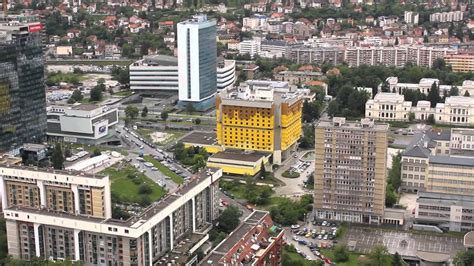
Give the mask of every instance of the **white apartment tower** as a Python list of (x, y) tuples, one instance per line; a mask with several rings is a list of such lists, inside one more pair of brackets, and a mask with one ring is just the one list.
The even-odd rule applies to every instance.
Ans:
[(217, 88), (216, 79), (217, 50), (216, 45), (216, 21), (212, 20), (208, 20), (206, 15), (196, 15), (191, 19), (178, 23), (177, 31), (178, 39), (178, 76), (179, 98), (179, 107), (186, 108), (189, 104), (193, 105), (196, 110), (206, 110), (214, 105)]

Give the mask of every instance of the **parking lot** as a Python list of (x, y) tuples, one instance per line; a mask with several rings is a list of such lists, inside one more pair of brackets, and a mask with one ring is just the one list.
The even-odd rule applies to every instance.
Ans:
[(344, 238), (344, 240), (348, 245), (355, 244), (355, 248), (354, 251), (365, 254), (369, 253), (373, 246), (378, 245), (383, 245), (387, 247), (390, 253), (398, 252), (401, 256), (415, 256), (416, 252), (419, 251), (442, 253), (454, 255), (458, 251), (463, 249), (463, 241), (462, 237), (456, 237), (448, 235), (444, 236), (440, 235), (433, 235), (429, 232), (415, 233), (400, 231), (381, 229), (351, 227)]
[(328, 248), (332, 248), (337, 242), (337, 240), (334, 240), (335, 236), (335, 232), (338, 227), (334, 224), (325, 225), (308, 223), (309, 224), (304, 225), (300, 225), (297, 229), (293, 226), (285, 229), (286, 241), (294, 246), (299, 254), (309, 260), (322, 260), (326, 262), (326, 264), (330, 264), (332, 262), (323, 256), (325, 255), (320, 254), (320, 251)]

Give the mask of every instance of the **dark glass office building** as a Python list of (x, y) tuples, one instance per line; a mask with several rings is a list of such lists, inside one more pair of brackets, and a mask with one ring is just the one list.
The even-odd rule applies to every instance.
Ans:
[(41, 43), (41, 37), (39, 32), (42, 28), (41, 24), (23, 24), (14, 26), (6, 25), (0, 25), (0, 151), (7, 151), (18, 147), (27, 142), (36, 143), (45, 140), (46, 128), (46, 102), (44, 80), (44, 68), (43, 53)]

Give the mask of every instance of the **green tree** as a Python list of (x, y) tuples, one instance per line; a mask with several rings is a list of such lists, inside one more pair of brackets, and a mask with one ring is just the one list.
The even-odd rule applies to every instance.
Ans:
[(329, 103), (327, 110), (328, 115), (331, 117), (337, 116), (339, 113), (340, 106), (338, 101), (334, 100)]
[(220, 230), (226, 233), (229, 233), (233, 231), (239, 224), (239, 219), (241, 215), (241, 212), (238, 207), (232, 205), (232, 206), (227, 207), (221, 214), (217, 220), (218, 225), (217, 226)]
[(392, 165), (390, 171), (389, 170), (388, 182), (393, 186), (394, 190), (398, 190), (401, 184), (401, 155), (402, 154), (398, 153), (396, 154), (398, 155), (392, 156)]
[(470, 93), (466, 90), (464, 94), (464, 97), (470, 97)]
[(405, 263), (398, 252), (396, 252), (393, 256), (392, 262), (392, 266), (404, 266), (405, 264)]
[(370, 265), (373, 266), (383, 266), (390, 265), (392, 260), (391, 256), (388, 252), (387, 248), (385, 246), (379, 245), (373, 247), (369, 255), (370, 261)]
[(90, 95), (90, 101), (101, 101), (103, 97), (102, 93), (103, 91), (100, 86), (96, 86), (91, 90)]
[(92, 157), (100, 156), (101, 154), (101, 152), (99, 148), (95, 148), (93, 151)]
[(130, 105), (126, 107), (125, 112), (126, 117), (127, 117), (133, 120), (134, 119), (138, 116), (139, 112), (138, 108), (133, 106), (130, 106)]
[(415, 118), (415, 113), (413, 112), (409, 112), (408, 117), (410, 122), (413, 122), (414, 121), (416, 117)]
[(439, 88), (436, 82), (433, 82), (433, 83), (427, 96), (428, 102), (429, 100), (432, 108), (436, 106), (437, 103), (441, 102), (441, 98), (439, 94)]
[(435, 119), (434, 114), (430, 114), (427, 119), (427, 123), (430, 125), (434, 125), (436, 123)]
[(386, 193), (385, 204), (387, 207), (392, 207), (396, 204), (397, 198), (396, 192), (394, 190), (393, 186), (390, 184), (388, 184), (386, 189)]
[(168, 112), (164, 111), (162, 111), (160, 115), (161, 119), (166, 122), (166, 121), (168, 118)]
[(462, 250), (464, 251), (459, 251), (456, 255), (454, 259), (454, 265), (465, 266), (470, 266), (474, 265), (474, 250), (468, 250), (466, 251)]
[(347, 262), (349, 259), (349, 253), (346, 246), (341, 244), (337, 245), (336, 245), (334, 249), (334, 258), (335, 262), (341, 263), (342, 262)]
[(142, 117), (146, 117), (148, 113), (148, 109), (147, 106), (143, 106), (145, 107), (142, 109), (141, 115)]
[(201, 123), (201, 119), (200, 118), (196, 118), (195, 120), (194, 118), (194, 122), (196, 125), (200, 125)]
[(153, 191), (151, 187), (149, 185), (145, 184), (141, 184), (139, 187), (139, 194), (151, 194)]
[(450, 91), (449, 94), (449, 96), (459, 96), (459, 88), (457, 86), (453, 86)]
[(83, 96), (81, 91), (79, 90), (74, 90), (74, 91), (71, 96), (68, 100), (69, 105), (70, 104), (81, 101), (83, 100)]
[(51, 158), (54, 169), (63, 169), (64, 165), (64, 158), (62, 148), (60, 144), (58, 143), (57, 143), (54, 148)]

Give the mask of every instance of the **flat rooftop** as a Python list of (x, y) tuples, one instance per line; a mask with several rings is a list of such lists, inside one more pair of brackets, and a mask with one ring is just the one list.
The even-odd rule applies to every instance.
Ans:
[(182, 138), (180, 141), (184, 143), (192, 143), (204, 145), (217, 145), (217, 136), (215, 132), (194, 131), (188, 135)]
[(202, 172), (195, 176), (179, 187), (176, 191), (172, 192), (160, 200), (151, 204), (148, 208), (138, 215), (132, 217), (127, 220), (107, 219), (100, 218), (84, 215), (77, 215), (69, 213), (52, 211), (47, 209), (35, 209), (23, 207), (12, 207), (8, 209), (11, 210), (25, 211), (29, 212), (44, 215), (55, 217), (61, 217), (73, 219), (84, 220), (94, 222), (120, 226), (124, 226), (132, 228), (136, 228), (140, 226), (145, 222), (170, 205), (176, 200), (178, 200), (182, 195), (187, 193), (194, 187), (202, 182), (206, 178), (208, 173), (213, 174), (220, 169), (214, 168), (206, 168), (209, 172)]
[(0, 164), (0, 168), (3, 168), (14, 169), (32, 171), (40, 173), (42, 172), (44, 173), (55, 174), (70, 175), (84, 177), (101, 179), (105, 177), (104, 175), (98, 174), (89, 174), (85, 172), (70, 170), (59, 170), (51, 168), (40, 168), (32, 166), (14, 165), (12, 165)]
[(433, 164), (452, 165), (465, 166), (470, 167), (474, 167), (474, 158), (461, 157), (449, 156), (435, 155), (437, 156), (431, 156), (429, 160), (429, 162)]
[(233, 151), (222, 151), (224, 152), (220, 152), (213, 154), (210, 158), (210, 159), (214, 158), (216, 159), (231, 160), (235, 160), (249, 162), (256, 162), (262, 158), (268, 156), (269, 154), (258, 152), (247, 153), (240, 151), (241, 152)]
[(389, 127), (389, 124), (380, 123), (376, 123), (373, 121), (369, 121), (371, 122), (367, 126), (363, 126), (360, 121), (345, 121), (337, 126), (334, 123), (334, 118), (333, 121), (327, 120), (322, 120), (318, 123), (316, 127), (333, 128), (343, 128), (355, 130), (368, 130), (383, 131), (387, 131)]
[(70, 109), (74, 110), (91, 111), (96, 109), (100, 107), (99, 105), (89, 104), (79, 104), (81, 105), (72, 106), (72, 108)]

